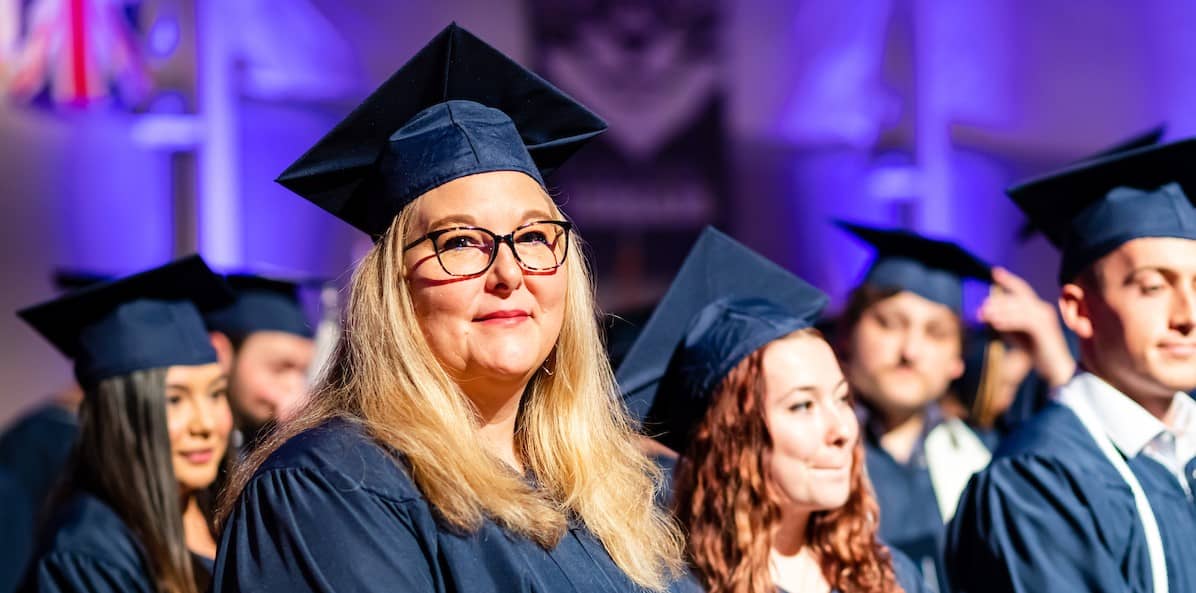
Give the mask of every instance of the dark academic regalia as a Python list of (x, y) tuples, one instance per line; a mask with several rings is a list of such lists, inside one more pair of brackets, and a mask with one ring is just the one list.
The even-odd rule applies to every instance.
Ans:
[[(947, 557), (954, 589), (965, 593), (1063, 591), (1148, 592), (1153, 589), (1143, 530), (1131, 492), (1073, 412), (1063, 405), (1052, 403), (1003, 443), (989, 469), (977, 475), (966, 491), (948, 535)], [(1173, 476), (1159, 463), (1142, 454), (1126, 461), (1146, 493), (1159, 525), (1166, 553), (1171, 592), (1196, 592), (1196, 507)], [(1191, 486), (1196, 489), (1196, 462), (1191, 462), (1186, 471)]]
[(223, 532), (212, 593), (249, 591), (394, 592), (616, 592), (641, 590), (617, 567), (599, 540), (581, 523), (573, 522), (558, 544), (548, 550), (487, 520), (475, 533), (458, 533), (439, 522), (435, 511), (410, 478), (399, 457), (367, 436), (360, 425), (348, 420), (334, 420), (294, 437), (269, 457), (243, 491)]
[(80, 494), (56, 511), (52, 520), (47, 524), (48, 532), (52, 534), (43, 547), (38, 561), (31, 570), (23, 590), (40, 593), (119, 593), (156, 593), (157, 587), (150, 575), (145, 555), (136, 537), (109, 506), (95, 497), (87, 494)]
[[(109, 506), (91, 494), (79, 494), (58, 509), (47, 526), (53, 537), (42, 545), (44, 553), (28, 576), (23, 591), (41, 593), (124, 593), (158, 593), (157, 585), (150, 576), (145, 553), (137, 538)], [(193, 568), (211, 573), (211, 560), (194, 555)], [(197, 580), (208, 580), (207, 574), (197, 574)]]
[[(947, 552), (953, 585), (962, 592), (1084, 591), (1113, 592), (1157, 590), (1153, 563), (1161, 560), (1170, 592), (1196, 591), (1196, 506), (1173, 474), (1144, 454), (1125, 454), (1113, 444), (1103, 424), (1081, 421), (1083, 407), (1060, 399), (1012, 434), (998, 451), (997, 459), (968, 486), (949, 532)], [(1127, 151), (1086, 162), (1009, 189), (1011, 199), (1063, 254), (1058, 279), (1064, 285), (1126, 242), (1140, 238), (1173, 238), (1196, 240), (1196, 210), (1192, 202), (1192, 162), (1196, 155), (1196, 139)], [(1157, 524), (1162, 555), (1149, 552), (1148, 525)], [(1081, 373), (1055, 397), (1069, 397), (1090, 378)], [(1109, 402), (1122, 394), (1091, 390), (1090, 401)], [(1196, 463), (1188, 461), (1183, 477), (1196, 487)], [(1140, 508), (1133, 494), (1134, 481), (1145, 495)], [(1128, 477), (1117, 469), (1124, 463)]]
[(882, 540), (918, 563), (910, 563), (921, 572), (927, 572), (927, 579), (938, 578), (936, 568), (940, 554), (944, 521), (939, 509), (923, 446), (924, 440), (916, 445), (908, 463), (899, 462), (880, 446), (879, 435), (864, 422), (862, 428), (865, 447), (867, 472), (874, 489), (880, 510), (880, 525), (879, 534)]
[(31, 500), (38, 504), (43, 503), (58, 480), (68, 459), (78, 433), (77, 419), (74, 413), (59, 405), (51, 403), (40, 406), (17, 421), (0, 436), (0, 465), (13, 473), (27, 490)]
[(32, 551), (34, 524), (34, 514), (24, 487), (11, 473), (0, 467), (0, 515), (0, 542), (4, 542), (4, 553), (0, 561), (0, 593), (12, 593), (19, 584)]
[(0, 506), (3, 510), (0, 520), (0, 541), (4, 542), (6, 552), (0, 559), (0, 593), (14, 591), (25, 571), (35, 545), (35, 532), (39, 514), (64, 470), (78, 432), (76, 417), (73, 413), (56, 404), (45, 404), (21, 418), (0, 437), (0, 471), (4, 476), (5, 484), (0, 489)]

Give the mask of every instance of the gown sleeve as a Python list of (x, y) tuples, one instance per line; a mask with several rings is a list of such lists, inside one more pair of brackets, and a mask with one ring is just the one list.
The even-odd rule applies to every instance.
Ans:
[(241, 495), (223, 532), (213, 578), (212, 593), (291, 592), (430, 592), (440, 590), (432, 572), (433, 553), (429, 548), (435, 536), (420, 536), (427, 530), (413, 523), (407, 502), (386, 497), (330, 470), (319, 471), (307, 468), (274, 469), (256, 476)]
[(1094, 520), (1094, 508), (1101, 504), (1085, 494), (1081, 481), (1092, 477), (1078, 476), (1055, 460), (1032, 455), (1000, 459), (975, 476), (965, 491), (954, 520), (949, 524), (946, 547), (946, 564), (953, 589), (959, 593), (1034, 593), (1046, 591), (1083, 591), (1095, 593), (1123, 593), (1130, 589), (1119, 571), (1120, 563), (1103, 543), (1107, 539)]
[(140, 567), (126, 566), (82, 554), (68, 553), (51, 553), (40, 559), (33, 568), (23, 590), (28, 593), (154, 593), (156, 587), (148, 581), (148, 577)]

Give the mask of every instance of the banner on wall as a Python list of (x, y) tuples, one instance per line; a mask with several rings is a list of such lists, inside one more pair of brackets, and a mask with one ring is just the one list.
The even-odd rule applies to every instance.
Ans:
[(609, 131), (573, 158), (554, 180), (561, 202), (590, 245), (602, 303), (607, 311), (621, 312), (651, 305), (663, 292), (702, 227), (724, 221), (727, 174), (725, 165), (724, 98), (721, 79), (720, 14), (716, 0), (682, 2), (661, 0), (593, 0), (578, 2), (530, 0), (538, 70), (554, 83), (599, 114), (611, 125)]

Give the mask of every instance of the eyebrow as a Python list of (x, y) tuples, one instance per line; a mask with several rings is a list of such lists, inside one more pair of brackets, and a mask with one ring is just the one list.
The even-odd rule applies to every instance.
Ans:
[[(191, 389), (186, 383), (169, 383), (164, 387), (168, 390), (181, 390), (190, 393)], [(228, 378), (227, 374), (221, 374), (220, 376), (209, 382), (207, 387), (210, 388), (219, 384), (227, 382)]]
[(1179, 276), (1179, 272), (1167, 267), (1147, 265), (1149, 266), (1142, 266), (1132, 269), (1126, 276), (1124, 280), (1124, 284), (1131, 284), (1137, 279), (1140, 274), (1151, 272), (1157, 273), (1169, 280)]
[[(454, 224), (472, 226), (479, 226), (474, 217), (465, 213), (459, 213), (440, 218), (431, 223), (427, 227), (429, 231), (443, 227), (449, 224)], [(521, 218), (523, 224), (528, 222), (551, 219), (552, 215), (545, 210), (537, 209), (533, 209), (524, 212)]]
[[(813, 385), (802, 385), (790, 389), (783, 394), (780, 399), (783, 399), (788, 397), (795, 393), (814, 393), (818, 391), (817, 387)], [(831, 393), (837, 392), (847, 384), (846, 378), (844, 377), (831, 389)]]

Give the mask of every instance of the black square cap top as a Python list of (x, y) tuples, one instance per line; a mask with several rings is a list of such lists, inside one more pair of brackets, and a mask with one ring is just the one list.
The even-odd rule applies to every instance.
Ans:
[(1196, 180), (1196, 139), (1187, 139), (1165, 144), (1148, 146), (1080, 163), (1010, 188), (1007, 193), (1030, 220), (1063, 253), (1059, 279), (1061, 283), (1070, 282), (1090, 265), (1130, 240), (1149, 237), (1196, 239), (1196, 209), (1190, 199)]
[(492, 171), (521, 171), (540, 183), (584, 144), (607, 128), (605, 122), (574, 99), (454, 23), (445, 28), (336, 126), (280, 175), (276, 181), (376, 239), (389, 228), (395, 216), (408, 204), (435, 187), (467, 175)]

